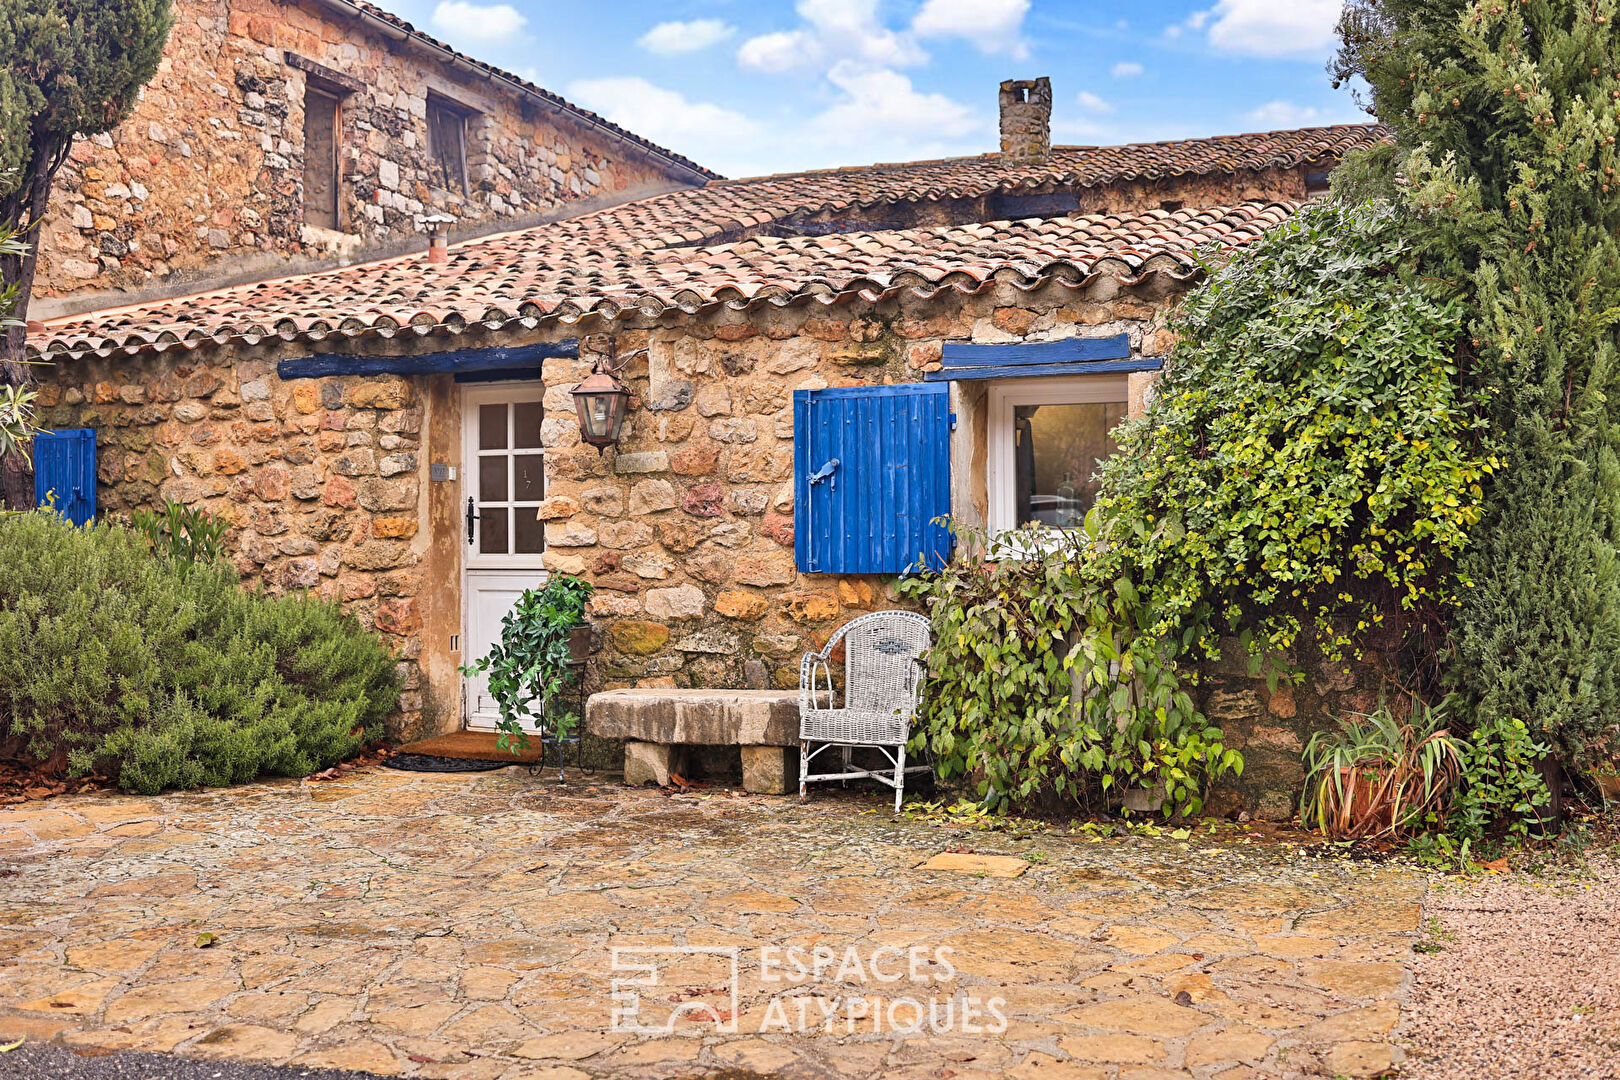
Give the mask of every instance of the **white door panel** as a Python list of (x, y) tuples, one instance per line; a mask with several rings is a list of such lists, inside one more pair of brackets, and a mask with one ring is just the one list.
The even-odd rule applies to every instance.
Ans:
[[(470, 662), (486, 654), (500, 636), (501, 621), (525, 590), (543, 586), (545, 572), (469, 571), (465, 580), (466, 632), (464, 657)], [(489, 693), (486, 676), (481, 674), (466, 677), (467, 727), (474, 730), (493, 730), (500, 717), (499, 707)]]
[[(542, 384), (515, 382), (463, 388), (463, 451), (461, 477), (463, 576), (463, 664), (477, 661), (499, 639), (501, 621), (525, 590), (543, 586), (547, 577), (542, 565), (543, 535), (537, 507), (544, 496), (543, 451), (540, 446)], [(500, 714), (483, 674), (464, 678), (464, 726), (474, 730), (493, 730)]]

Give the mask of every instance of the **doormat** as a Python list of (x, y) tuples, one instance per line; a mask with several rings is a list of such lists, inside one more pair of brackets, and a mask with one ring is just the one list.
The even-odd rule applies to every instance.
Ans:
[(507, 763), (530, 763), (541, 758), (541, 745), (538, 739), (532, 739), (528, 750), (513, 754), (499, 747), (497, 733), (467, 731), (463, 730), (432, 737), (398, 747), (396, 753)]
[(477, 772), (490, 771), (521, 763), (514, 760), (500, 761), (480, 760), (402, 753), (389, 756), (382, 763), (387, 767), (404, 771), (441, 773)]

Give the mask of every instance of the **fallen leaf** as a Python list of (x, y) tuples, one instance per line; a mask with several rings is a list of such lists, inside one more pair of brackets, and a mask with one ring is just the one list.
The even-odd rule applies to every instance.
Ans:
[(0, 1046), (0, 1052), (10, 1052), (22, 1046), (25, 1040), (20, 1038), (13, 1042)]
[(324, 917), (329, 917), (327, 918), (335, 917), (337, 913), (333, 911), (321, 911), (320, 914)]
[(220, 939), (215, 934), (208, 932), (199, 933), (195, 941), (195, 947), (200, 948), (206, 948), (214, 946)]
[(1482, 863), (1481, 866), (1486, 870), (1492, 872), (1507, 872), (1509, 868), (1508, 858), (1504, 856), (1498, 859)]

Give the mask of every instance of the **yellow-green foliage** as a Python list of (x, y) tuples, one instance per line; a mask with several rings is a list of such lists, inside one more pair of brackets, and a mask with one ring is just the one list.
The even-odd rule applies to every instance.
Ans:
[(1120, 452), (1104, 465), (1101, 507), (1112, 549), (1101, 562), (1103, 577), (1129, 576), (1157, 610), (1153, 635), (1213, 650), (1219, 633), (1251, 634), (1255, 651), (1286, 651), (1311, 628), (1330, 656), (1355, 647), (1356, 635), (1397, 612), (1410, 621), (1430, 619), (1450, 600), (1449, 567), (1480, 515), (1481, 483), (1495, 465), (1480, 441), (1477, 398), (1462, 390), (1457, 359), (1463, 305), (1453, 294), (1422, 278), (1399, 215), (1387, 206), (1327, 204), (1313, 207), (1221, 267), (1175, 313), (1180, 340), (1145, 416), (1119, 428)]
[(382, 644), (333, 604), (305, 596), (274, 597), (241, 588), (229, 566), (215, 562), (188, 567), (152, 556), (142, 535), (117, 522), (77, 529), (46, 513), (0, 514), (0, 737), (9, 736), (28, 754), (42, 760), (64, 755), (76, 775), (98, 770), (115, 773), (124, 788), (150, 794), (166, 788), (237, 783), (263, 775), (302, 776), (350, 756), (375, 734), (398, 700), (393, 658)]

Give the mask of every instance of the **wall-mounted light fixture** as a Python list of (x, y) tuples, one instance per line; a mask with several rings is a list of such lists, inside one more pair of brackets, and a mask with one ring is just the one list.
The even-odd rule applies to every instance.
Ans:
[(615, 359), (617, 351), (616, 339), (610, 338), (607, 350), (597, 361), (591, 374), (571, 390), (584, 442), (597, 448), (600, 454), (607, 446), (618, 444), (631, 397), (631, 390), (618, 377), (618, 373), (636, 356), (645, 354), (647, 350), (643, 349)]

